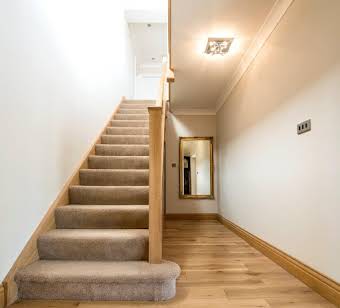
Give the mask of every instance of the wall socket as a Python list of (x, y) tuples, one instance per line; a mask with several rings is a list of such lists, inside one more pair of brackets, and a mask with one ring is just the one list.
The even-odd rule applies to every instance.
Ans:
[(306, 132), (311, 130), (311, 119), (310, 119), (308, 120), (307, 120), (298, 124), (297, 125), (297, 133), (298, 135)]

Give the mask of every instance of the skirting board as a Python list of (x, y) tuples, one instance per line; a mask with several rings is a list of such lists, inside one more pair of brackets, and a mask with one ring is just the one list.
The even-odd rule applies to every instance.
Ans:
[(217, 213), (170, 213), (165, 215), (165, 219), (168, 220), (217, 220)]
[(340, 307), (340, 284), (327, 277), (306, 265), (266, 242), (245, 230), (218, 214), (216, 219), (226, 227), (238, 235), (246, 241), (252, 246), (261, 252), (273, 261), (293, 275), (312, 289), (333, 303), (338, 307)]
[(4, 288), (2, 284), (0, 284), (0, 308), (4, 308), (5, 306), (5, 299)]
[[(118, 109), (121, 103), (125, 98), (124, 96), (120, 102), (116, 107), (114, 111), (110, 116), (105, 126), (97, 136), (87, 153), (83, 156), (73, 174), (67, 180), (56, 199), (50, 206), (47, 212), (40, 223), (37, 227), (13, 265), (3, 282), (2, 285), (5, 291), (4, 294), (5, 307), (17, 300), (17, 288), (14, 281), (14, 277), (17, 271), (39, 259), (37, 248), (37, 240), (40, 235), (52, 229), (55, 229), (54, 212), (57, 207), (69, 204), (69, 195), (68, 193), (70, 185), (75, 185), (79, 184), (79, 169), (87, 168), (88, 156), (95, 153), (95, 145), (101, 143), (101, 136), (105, 130), (110, 124), (111, 119)], [(1, 304), (0, 308), (2, 308)]]

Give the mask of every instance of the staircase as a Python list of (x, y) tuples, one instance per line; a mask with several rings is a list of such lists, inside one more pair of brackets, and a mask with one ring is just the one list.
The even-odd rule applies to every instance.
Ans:
[(159, 264), (150, 264), (148, 260), (149, 232), (148, 227), (149, 203), (149, 116), (147, 107), (155, 105), (153, 101), (123, 101), (105, 133), (101, 137), (101, 143), (95, 146), (95, 154), (88, 157), (88, 169), (80, 170), (79, 185), (70, 186), (69, 193), (70, 205), (60, 207), (55, 210), (56, 228), (39, 237), (37, 244), (40, 260), (18, 271), (15, 278), (18, 288), (19, 299), (107, 300), (139, 300), (158, 301), (172, 298), (176, 292), (176, 280), (180, 271), (178, 265), (171, 262), (163, 261)]

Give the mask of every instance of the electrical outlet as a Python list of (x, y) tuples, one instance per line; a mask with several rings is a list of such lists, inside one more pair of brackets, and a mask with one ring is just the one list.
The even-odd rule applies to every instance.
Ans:
[(298, 124), (297, 125), (297, 134), (301, 134), (307, 132), (311, 130), (311, 119), (310, 119), (308, 120), (307, 120)]

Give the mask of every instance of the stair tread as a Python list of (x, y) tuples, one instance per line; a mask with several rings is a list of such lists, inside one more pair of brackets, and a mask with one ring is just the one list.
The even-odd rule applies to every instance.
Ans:
[(149, 127), (149, 121), (147, 120), (139, 120), (133, 119), (135, 120), (119, 119), (112, 119), (111, 122), (111, 127), (132, 127), (130, 128), (136, 127), (134, 128), (141, 127)]
[(164, 281), (170, 279), (175, 279), (179, 276), (180, 270), (178, 265), (169, 261), (164, 261), (160, 264), (151, 264), (145, 261), (71, 261), (67, 260), (63, 261), (55, 260), (39, 260), (24, 268), (18, 271), (15, 277), (16, 282), (27, 281), (40, 283), (53, 282), (72, 282), (95, 283), (115, 283), (134, 282), (134, 283), (150, 281)]
[(42, 235), (38, 238), (38, 250), (40, 259), (49, 260), (77, 260), (100, 261), (132, 261), (147, 260), (147, 256), (149, 236), (148, 229), (104, 229), (54, 229)]
[[(138, 133), (139, 131), (139, 135), (148, 135), (149, 133), (149, 127), (145, 128), (127, 127), (114, 127), (108, 126), (106, 132), (106, 134), (112, 134), (112, 132), (119, 133), (126, 135), (138, 135)], [(136, 131), (137, 133), (135, 133)]]
[(58, 229), (134, 229), (147, 229), (148, 227), (149, 205), (100, 205), (92, 204), (88, 205), (74, 204), (64, 206), (56, 208), (55, 215), (56, 225)]
[[(122, 113), (128, 112), (128, 114), (139, 114), (143, 113), (147, 114), (147, 108), (141, 109), (135, 109), (131, 108), (127, 109), (123, 108), (120, 108), (118, 111), (118, 113), (121, 113), (122, 109), (123, 111)], [(126, 111), (127, 110), (129, 111)], [(133, 113), (134, 112), (136, 113)]]
[[(121, 159), (128, 158), (128, 159), (133, 158), (140, 159), (149, 158), (149, 155), (121, 155), (123, 156), (117, 155), (112, 155), (108, 156), (102, 155), (91, 155), (88, 157), (95, 157), (112, 158), (117, 158)], [(126, 145), (125, 144), (121, 144), (121, 146), (125, 146)], [(116, 146), (119, 144), (115, 144), (112, 146)], [(106, 144), (109, 146), (111, 146), (111, 144)], [(130, 146), (128, 144), (126, 146)]]
[(121, 120), (148, 120), (149, 118), (149, 114), (136, 114), (138, 115), (117, 113), (114, 115), (114, 119)]
[(123, 240), (131, 238), (148, 238), (148, 229), (53, 229), (44, 234), (39, 237), (40, 240), (58, 239), (79, 240)]
[(149, 122), (149, 120), (141, 119), (118, 119), (112, 118), (111, 121), (124, 122)]
[(149, 142), (149, 135), (140, 135), (142, 134), (136, 135), (118, 135), (102, 134), (101, 139), (102, 143), (109, 144), (148, 144)]
[(133, 135), (138, 136), (138, 135), (149, 136), (149, 128), (147, 127), (138, 127), (140, 128), (132, 127), (107, 127), (105, 135), (125, 135), (129, 136)]
[[(115, 172), (120, 173), (148, 173), (149, 171), (149, 169), (103, 169), (97, 168), (99, 169), (92, 168), (94, 169), (81, 169), (80, 172), (83, 173), (94, 173), (98, 172), (113, 173)], [(113, 156), (108, 156), (111, 157)], [(122, 156), (117, 156), (120, 157)]]
[[(137, 135), (133, 134), (127, 135), (114, 135), (103, 133), (105, 134), (100, 135), (103, 136), (107, 136), (122, 137), (127, 138), (125, 137), (130, 137), (134, 138), (140, 136), (144, 138), (150, 136), (147, 134), (141, 134)], [(126, 127), (124, 128), (128, 128), (130, 127)]]
[(105, 186), (79, 185), (71, 185), (70, 188), (78, 188), (89, 189), (93, 190), (98, 189), (108, 190), (115, 189), (120, 189), (125, 190), (136, 189), (140, 188), (141, 189), (147, 189), (150, 187), (147, 185), (138, 185), (134, 186), (134, 185), (121, 186), (117, 185), (113, 186)]
[(90, 155), (88, 161), (89, 169), (124, 169), (122, 170), (131, 169), (149, 169), (149, 156), (143, 155), (136, 156), (136, 155), (97, 155)]
[(113, 205), (118, 204), (148, 204), (149, 194), (149, 186), (129, 186), (131, 185), (123, 186), (99, 186), (77, 185), (72, 185), (69, 189), (70, 203), (91, 204), (109, 204)]
[(154, 100), (147, 100), (149, 99), (143, 100), (133, 99), (130, 99), (122, 101), (122, 104), (126, 103), (137, 104), (142, 104), (147, 103), (154, 104), (157, 102)]
[(107, 137), (114, 138), (119, 137), (126, 138), (130, 138), (128, 137), (133, 138), (140, 137), (145, 138), (149, 138), (149, 135), (148, 134), (130, 135), (117, 135), (107, 134), (103, 134), (102, 137)]
[(112, 147), (112, 148), (116, 147), (121, 147), (119, 146), (134, 148), (149, 148), (149, 144), (96, 144), (96, 147), (109, 147), (107, 148)]
[(80, 211), (81, 209), (88, 210), (109, 210), (114, 211), (125, 210), (129, 210), (133, 211), (134, 210), (145, 209), (149, 210), (149, 205), (101, 205), (95, 204), (91, 205), (85, 204), (87, 205), (79, 204), (71, 204), (63, 206), (57, 208), (56, 211), (63, 211), (79, 209)]
[(136, 145), (130, 144), (121, 145), (111, 144), (97, 144), (95, 147), (95, 154), (101, 156), (148, 156), (149, 152), (149, 145), (141, 144)]
[[(109, 126), (106, 128), (111, 129), (119, 130), (117, 129), (121, 130), (125, 130), (127, 131), (133, 129), (141, 129), (137, 127), (115, 127)], [(143, 133), (142, 135), (144, 135)]]

